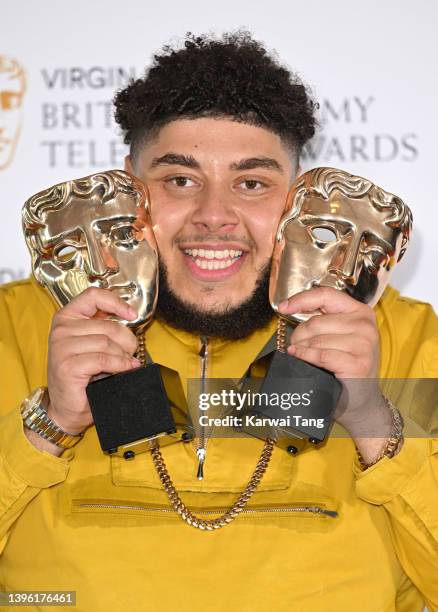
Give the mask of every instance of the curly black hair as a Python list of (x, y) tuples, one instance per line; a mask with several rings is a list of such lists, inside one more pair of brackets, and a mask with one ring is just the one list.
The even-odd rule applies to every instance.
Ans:
[(314, 103), (305, 86), (296, 75), (280, 64), (269, 54), (262, 44), (254, 40), (249, 32), (240, 30), (233, 33), (228, 33), (219, 38), (205, 35), (198, 36), (188, 33), (182, 48), (176, 48), (166, 45), (160, 55), (154, 55), (154, 60), (144, 77), (133, 81), (124, 89), (117, 93), (114, 100), (116, 121), (123, 130), (125, 143), (130, 144), (131, 154), (135, 157), (141, 145), (167, 123), (176, 119), (206, 117), (229, 117), (235, 120), (266, 128), (277, 134), (289, 145), (300, 151), (305, 142), (311, 138), (315, 131)]

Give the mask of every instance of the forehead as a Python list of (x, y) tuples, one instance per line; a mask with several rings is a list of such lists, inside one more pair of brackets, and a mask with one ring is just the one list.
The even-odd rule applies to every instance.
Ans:
[(123, 219), (135, 219), (139, 211), (134, 197), (121, 193), (114, 198), (103, 203), (101, 197), (95, 194), (85, 198), (73, 196), (65, 207), (57, 210), (49, 211), (44, 219), (45, 227), (42, 231), (42, 237), (44, 241), (48, 241), (61, 237), (65, 234), (80, 230), (86, 232), (90, 231), (94, 227), (98, 230), (100, 221), (111, 221), (116, 222)]
[(195, 119), (183, 119), (170, 122), (163, 126), (154, 138), (146, 143), (144, 147), (140, 152), (140, 161), (143, 157), (154, 156), (159, 152), (169, 150), (179, 153), (190, 151), (196, 158), (207, 156), (207, 160), (226, 156), (229, 160), (234, 161), (239, 158), (253, 156), (257, 154), (284, 156), (290, 156), (290, 152), (286, 148), (279, 136), (266, 128), (256, 126), (226, 118), (203, 117)]
[(338, 192), (333, 192), (327, 200), (314, 195), (307, 196), (304, 200), (299, 214), (297, 219), (309, 218), (314, 217), (333, 222), (337, 222), (356, 227), (360, 231), (372, 233), (387, 239), (393, 236), (398, 231), (384, 223), (393, 216), (393, 212), (391, 208), (386, 208), (379, 210), (373, 206), (371, 200), (367, 196), (359, 198), (350, 198)]

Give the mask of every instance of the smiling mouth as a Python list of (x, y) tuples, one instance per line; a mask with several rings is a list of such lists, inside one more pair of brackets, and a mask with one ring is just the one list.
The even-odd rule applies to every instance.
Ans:
[(231, 267), (242, 257), (244, 253), (242, 250), (234, 249), (213, 250), (213, 249), (193, 249), (183, 249), (184, 254), (189, 256), (197, 267), (202, 270), (223, 270)]

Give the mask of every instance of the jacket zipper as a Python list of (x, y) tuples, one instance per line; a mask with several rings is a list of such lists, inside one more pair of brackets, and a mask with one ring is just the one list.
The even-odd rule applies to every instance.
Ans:
[[(240, 514), (274, 513), (292, 512), (320, 514), (334, 518), (338, 516), (338, 511), (325, 509), (320, 506), (292, 506), (290, 507), (276, 507), (248, 508), (243, 510)], [(113, 509), (165, 513), (175, 514), (175, 510), (172, 508), (157, 507), (159, 508), (150, 508), (142, 506), (136, 506), (99, 503), (82, 503), (77, 506), (83, 508)], [(225, 512), (226, 508), (219, 508), (217, 509), (212, 509), (198, 510), (199, 514), (219, 514)]]
[[(200, 425), (200, 430), (199, 437), (196, 449), (196, 454), (198, 459), (197, 480), (203, 480), (204, 474), (204, 465), (206, 457), (206, 444), (205, 427)], [(201, 386), (200, 393), (205, 393), (207, 367), (209, 352), (208, 337), (201, 336), (201, 348), (199, 354), (201, 362)], [(198, 423), (200, 418), (199, 409), (198, 411)]]

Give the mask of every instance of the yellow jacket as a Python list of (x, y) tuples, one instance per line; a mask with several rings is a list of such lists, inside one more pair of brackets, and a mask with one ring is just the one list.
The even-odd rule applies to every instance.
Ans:
[[(425, 600), (431, 612), (438, 610), (438, 440), (408, 438), (399, 455), (360, 472), (351, 439), (330, 438), (325, 446), (293, 457), (277, 447), (267, 472), (247, 511), (224, 529), (205, 533), (187, 526), (171, 510), (148, 453), (130, 461), (101, 453), (94, 427), (88, 429), (82, 442), (59, 458), (34, 449), (23, 433), (18, 406), (34, 387), (46, 384), (47, 339), (51, 317), (56, 309), (49, 297), (33, 281), (22, 281), (0, 288), (1, 423), (0, 427), (0, 590), (75, 590), (77, 595), (77, 610), (91, 612), (159, 610), (204, 611), (392, 612), (421, 612)], [(197, 462), (192, 443), (179, 443), (162, 450), (175, 486), (188, 506), (199, 513), (229, 507), (246, 484), (260, 455), (262, 443), (255, 439), (214, 439), (209, 440), (204, 481), (195, 479)], [(438, 377), (438, 320), (430, 306), (400, 297), (390, 288), (376, 309), (382, 344), (381, 377)], [(154, 321), (147, 333), (147, 344), (154, 361), (178, 370), (183, 380), (200, 376), (200, 339)], [(275, 330), (273, 325), (238, 342), (212, 341), (208, 377), (240, 377)], [(314, 505), (334, 513), (310, 512)]]

